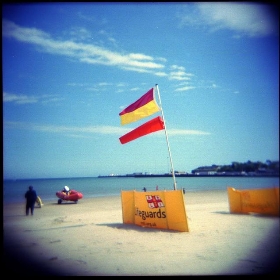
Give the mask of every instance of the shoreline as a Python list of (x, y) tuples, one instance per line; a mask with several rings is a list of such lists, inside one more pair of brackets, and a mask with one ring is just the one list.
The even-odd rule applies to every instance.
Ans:
[(184, 196), (186, 212), (188, 218), (189, 232), (182, 232), (145, 228), (135, 225), (123, 224), (122, 213), (121, 196), (115, 196), (88, 198), (83, 198), (76, 204), (67, 202), (59, 205), (56, 201), (44, 203), (42, 208), (35, 208), (33, 216), (25, 216), (25, 200), (21, 203), (3, 203), (4, 252), (4, 267), (10, 275), (36, 275), (95, 276), (99, 275), (116, 276), (196, 275), (252, 275), (279, 273), (279, 218), (259, 215), (238, 215), (229, 213), (229, 208), (226, 190), (209, 190), (196, 192), (187, 192)]

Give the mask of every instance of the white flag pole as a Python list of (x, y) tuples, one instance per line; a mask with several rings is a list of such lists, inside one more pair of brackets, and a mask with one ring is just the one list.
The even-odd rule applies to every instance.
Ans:
[(168, 139), (167, 131), (164, 117), (161, 101), (158, 85), (158, 84), (155, 85), (156, 87), (159, 99), (160, 106), (162, 117), (164, 123), (165, 133), (168, 149), (170, 161), (171, 165), (172, 173), (174, 184), (174, 190), (176, 190), (177, 189), (176, 184), (175, 174), (174, 171), (172, 159), (171, 152)]

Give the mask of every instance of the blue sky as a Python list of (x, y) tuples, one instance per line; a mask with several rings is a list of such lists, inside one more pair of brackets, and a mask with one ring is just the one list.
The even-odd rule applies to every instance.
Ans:
[(4, 179), (31, 178), (81, 177), (139, 172), (165, 173), (170, 170), (170, 160), (164, 131), (153, 133), (123, 145), (118, 141), (121, 136), (157, 115), (123, 126), (120, 123), (119, 113), (158, 83), (174, 170), (189, 172), (200, 166), (216, 164), (230, 164), (234, 161), (242, 162), (253, 161), (279, 160), (279, 41), (278, 18), (275, 12), (277, 6), (241, 2), (237, 5), (230, 2), (211, 3), (133, 3), (129, 4), (93, 3), (53, 3), (2, 5), (3, 101), (3, 151)]

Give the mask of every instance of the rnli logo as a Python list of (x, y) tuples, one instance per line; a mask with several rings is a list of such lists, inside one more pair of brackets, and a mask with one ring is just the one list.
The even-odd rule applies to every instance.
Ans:
[(164, 205), (161, 199), (158, 195), (147, 195), (146, 198), (148, 205), (148, 207), (153, 209), (154, 208), (159, 208), (164, 207)]

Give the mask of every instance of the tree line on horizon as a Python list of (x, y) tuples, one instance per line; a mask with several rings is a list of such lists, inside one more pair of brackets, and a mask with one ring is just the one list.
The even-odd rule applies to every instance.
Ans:
[(260, 161), (253, 162), (249, 160), (248, 161), (243, 163), (235, 161), (233, 162), (229, 165), (218, 165), (214, 164), (211, 166), (201, 166), (194, 170), (192, 170), (192, 173), (194, 173), (198, 170), (205, 170), (210, 168), (219, 172), (247, 172), (245, 173), (254, 172), (265, 172), (278, 173), (279, 175), (279, 161), (274, 161), (268, 160), (264, 163)]

